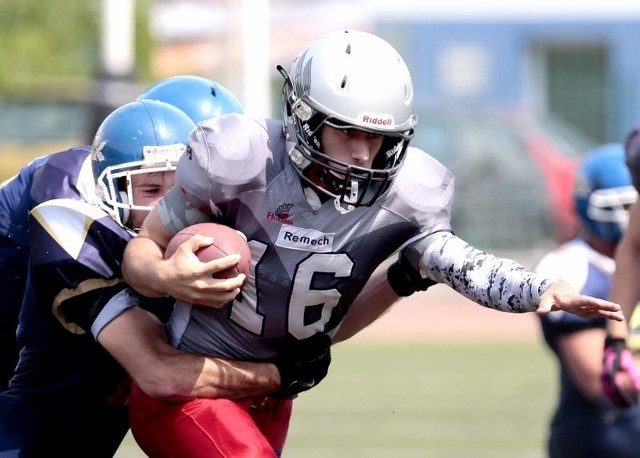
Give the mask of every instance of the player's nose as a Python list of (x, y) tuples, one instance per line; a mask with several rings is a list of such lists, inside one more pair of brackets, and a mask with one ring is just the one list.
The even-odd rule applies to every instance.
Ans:
[(369, 142), (366, 137), (357, 137), (352, 140), (350, 147), (350, 155), (352, 159), (358, 163), (360, 163), (368, 161), (370, 155)]

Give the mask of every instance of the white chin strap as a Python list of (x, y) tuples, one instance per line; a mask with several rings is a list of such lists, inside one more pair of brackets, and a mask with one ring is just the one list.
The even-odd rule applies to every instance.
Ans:
[(341, 214), (345, 214), (355, 209), (356, 208), (353, 204), (357, 202), (358, 198), (358, 184), (357, 180), (352, 180), (351, 185), (349, 189), (349, 196), (344, 198), (344, 202), (341, 202), (341, 199), (338, 197), (334, 199), (334, 205)]

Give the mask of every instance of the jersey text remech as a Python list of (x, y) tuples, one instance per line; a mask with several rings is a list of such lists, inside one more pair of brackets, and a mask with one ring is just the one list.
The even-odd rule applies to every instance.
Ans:
[(332, 251), (334, 237), (334, 233), (324, 233), (311, 229), (300, 228), (295, 226), (283, 225), (280, 230), (276, 243), (276, 245), (280, 247), (298, 250), (318, 252), (324, 253)]

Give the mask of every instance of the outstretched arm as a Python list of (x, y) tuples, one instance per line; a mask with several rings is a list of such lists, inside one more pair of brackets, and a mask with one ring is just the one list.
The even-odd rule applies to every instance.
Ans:
[(419, 273), (422, 278), (446, 284), (464, 296), (481, 305), (498, 310), (512, 313), (535, 312), (543, 315), (554, 310), (563, 310), (585, 318), (600, 317), (618, 321), (624, 320), (619, 304), (589, 296), (581, 295), (570, 285), (560, 280), (549, 279), (531, 272), (515, 261), (497, 257), (477, 249), (449, 232), (437, 232), (429, 235), (409, 245), (399, 255), (407, 260), (402, 265)]

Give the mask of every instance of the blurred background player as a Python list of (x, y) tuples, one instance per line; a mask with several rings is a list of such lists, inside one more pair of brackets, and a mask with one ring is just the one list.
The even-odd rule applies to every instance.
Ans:
[[(90, 159), (90, 145), (73, 147), (67, 151), (44, 156), (33, 161), (20, 170), (18, 174), (0, 185), (0, 274), (0, 327), (0, 392), (5, 390), (18, 360), (19, 346), (15, 336), (26, 279), (28, 256), (28, 212), (37, 205), (48, 200), (59, 198), (69, 198), (96, 201), (95, 182)], [(179, 75), (158, 81), (147, 88), (139, 95), (138, 100), (147, 98), (171, 104), (186, 113), (194, 123), (230, 112), (243, 113), (244, 107), (231, 92), (213, 80), (193, 75)]]
[[(637, 405), (628, 409), (614, 405), (606, 398), (601, 381), (601, 373), (607, 321), (601, 318), (586, 319), (557, 310), (539, 318), (545, 341), (558, 360), (560, 390), (554, 414), (550, 423), (547, 447), (549, 458), (620, 457), (636, 457), (640, 448), (640, 409)], [(575, 179), (573, 196), (576, 210), (582, 226), (581, 235), (544, 255), (534, 270), (545, 276), (563, 278), (584, 294), (607, 299), (615, 266), (613, 258), (618, 243), (628, 225), (628, 210), (638, 197), (625, 162), (623, 144), (607, 144), (590, 151), (582, 160)]]

